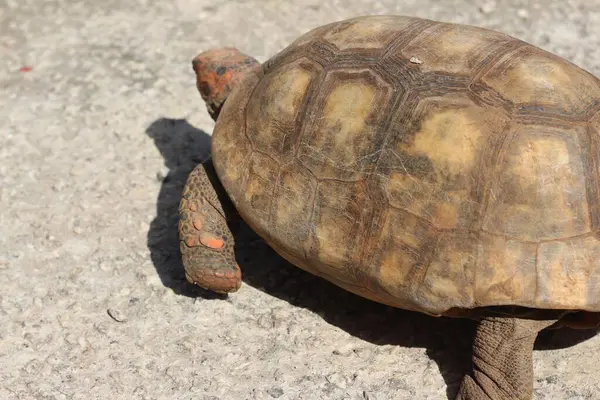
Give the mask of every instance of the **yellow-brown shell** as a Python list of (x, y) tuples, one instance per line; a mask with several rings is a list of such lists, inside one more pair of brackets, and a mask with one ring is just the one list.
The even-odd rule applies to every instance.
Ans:
[(244, 219), (279, 253), (294, 264), (359, 295), (393, 306), (439, 315), (450, 309), (505, 305), (550, 309), (600, 310), (600, 203), (598, 194), (600, 142), (600, 83), (595, 77), (559, 57), (503, 34), (473, 27), (405, 17), (375, 16), (357, 18), (321, 27), (305, 34), (266, 63), (261, 73), (247, 77), (226, 102), (213, 134), (213, 159), (221, 181)]

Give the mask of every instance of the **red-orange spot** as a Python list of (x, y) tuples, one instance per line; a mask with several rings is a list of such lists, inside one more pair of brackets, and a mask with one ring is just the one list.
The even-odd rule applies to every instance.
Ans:
[(197, 245), (198, 243), (196, 239), (192, 237), (188, 237), (190, 238), (185, 239), (185, 242), (188, 247), (193, 247)]
[(29, 66), (23, 66), (18, 70), (21, 72), (28, 72), (32, 71), (33, 67)]
[(215, 236), (209, 233), (205, 232), (204, 232), (200, 234), (200, 241), (203, 245), (212, 249), (219, 249), (223, 248), (224, 244), (224, 242), (222, 239)]
[(235, 83), (244, 75), (245, 71), (251, 68), (257, 68), (260, 64), (252, 58), (241, 53), (237, 50), (233, 48), (220, 48), (206, 51), (196, 56), (192, 62), (194, 70), (196, 74), (196, 81), (197, 87), (204, 99), (212, 102), (216, 99), (218, 103), (224, 100), (226, 96), (230, 91), (230, 85)]
[(193, 225), (196, 229), (200, 231), (202, 228), (204, 220), (204, 218), (200, 217), (198, 217), (193, 220)]

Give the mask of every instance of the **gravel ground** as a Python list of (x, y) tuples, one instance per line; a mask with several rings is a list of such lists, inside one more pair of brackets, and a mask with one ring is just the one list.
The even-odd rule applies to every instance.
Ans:
[[(240, 291), (225, 300), (190, 286), (184, 279), (177, 246), (176, 209), (182, 186), (193, 165), (206, 157), (213, 125), (196, 91), (190, 61), (199, 52), (212, 46), (233, 45), (264, 61), (300, 34), (323, 23), (363, 14), (395, 13), (490, 27), (528, 41), (566, 58), (600, 76), (600, 1), (550, 1), (316, 0), (279, 1), (133, 0), (0, 0), (0, 287), (0, 399), (452, 399), (462, 375), (468, 368), (474, 324), (464, 320), (436, 319), (371, 303), (286, 264), (249, 231), (245, 235), (242, 261), (246, 280)], [(546, 334), (539, 341), (535, 355), (535, 399), (600, 399), (600, 376), (595, 359), (600, 355), (600, 339), (592, 333), (565, 330)]]

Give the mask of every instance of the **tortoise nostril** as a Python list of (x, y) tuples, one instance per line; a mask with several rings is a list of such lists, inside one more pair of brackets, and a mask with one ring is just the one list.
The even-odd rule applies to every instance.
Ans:
[(200, 92), (203, 96), (210, 96), (211, 92), (210, 87), (207, 82), (202, 81), (202, 82), (199, 83), (198, 88)]

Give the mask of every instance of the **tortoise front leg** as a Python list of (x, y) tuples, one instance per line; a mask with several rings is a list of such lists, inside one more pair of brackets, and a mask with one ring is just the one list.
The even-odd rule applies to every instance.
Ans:
[(539, 332), (555, 323), (557, 320), (538, 320), (497, 317), (485, 318), (478, 327), (473, 346), (473, 376), (466, 375), (463, 380), (456, 400), (528, 400), (532, 399), (533, 383), (533, 364), (532, 359), (534, 343)]
[(197, 166), (188, 177), (179, 207), (179, 228), (180, 246), (186, 277), (188, 281), (209, 290), (220, 293), (236, 292), (241, 285), (241, 271), (235, 260), (233, 235), (227, 223), (227, 219), (235, 210), (224, 189), (218, 179), (211, 160)]

